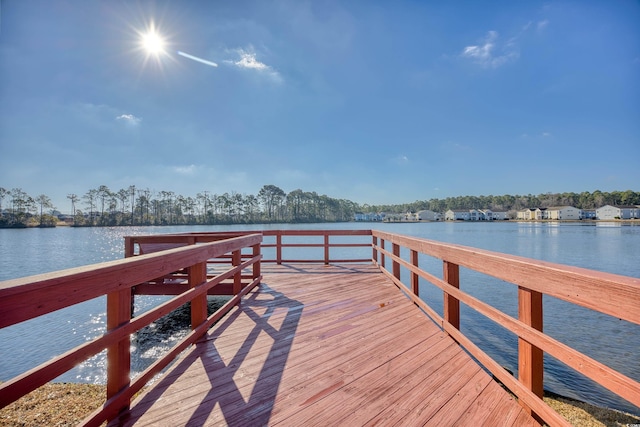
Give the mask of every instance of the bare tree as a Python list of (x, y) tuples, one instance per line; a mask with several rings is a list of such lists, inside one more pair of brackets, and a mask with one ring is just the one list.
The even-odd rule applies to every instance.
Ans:
[(94, 225), (95, 207), (95, 203), (97, 198), (98, 192), (98, 190), (94, 189), (90, 189), (83, 197), (83, 198), (88, 205), (89, 207), (89, 217), (90, 225)]
[(2, 213), (2, 202), (5, 197), (9, 194), (9, 191), (2, 187), (0, 187), (0, 216)]
[(43, 194), (41, 194), (35, 198), (35, 200), (39, 205), (40, 207), (39, 224), (41, 227), (46, 224), (44, 224), (44, 212), (43, 212), (45, 208), (53, 208), (53, 205), (49, 197)]
[(74, 224), (75, 226), (76, 220), (76, 204), (79, 200), (78, 196), (77, 195), (72, 193), (72, 194), (67, 195), (67, 198), (70, 199), (72, 206), (72, 213)]

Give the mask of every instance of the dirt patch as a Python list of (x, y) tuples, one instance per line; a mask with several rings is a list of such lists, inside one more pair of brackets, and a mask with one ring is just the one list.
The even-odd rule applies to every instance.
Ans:
[[(17, 426), (21, 427), (42, 426), (73, 426), (77, 424), (93, 411), (104, 403), (106, 394), (105, 386), (88, 384), (50, 383), (38, 389), (15, 402), (0, 410), (0, 426)], [(617, 411), (598, 407), (549, 393), (544, 400), (574, 426), (585, 427), (615, 427), (626, 426), (635, 424), (640, 425), (640, 417), (630, 415)]]
[(545, 393), (544, 401), (561, 415), (574, 426), (585, 427), (598, 427), (603, 426), (610, 427), (614, 427), (634, 425), (640, 425), (640, 417), (631, 415), (618, 411), (600, 407), (551, 393)]
[(22, 427), (41, 426), (75, 426), (88, 415), (103, 404), (106, 399), (106, 387), (101, 385), (62, 383), (51, 383), (43, 386), (4, 408), (0, 410), (0, 426), (18, 426)]

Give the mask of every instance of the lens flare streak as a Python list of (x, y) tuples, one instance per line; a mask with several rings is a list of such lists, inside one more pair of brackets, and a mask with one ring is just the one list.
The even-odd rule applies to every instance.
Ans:
[(177, 54), (184, 57), (192, 60), (198, 62), (214, 67), (218, 67), (218, 64), (189, 54), (181, 51), (177, 51)]

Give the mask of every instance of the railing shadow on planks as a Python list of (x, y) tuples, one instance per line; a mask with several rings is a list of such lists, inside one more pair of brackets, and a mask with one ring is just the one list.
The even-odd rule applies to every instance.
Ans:
[[(0, 282), (0, 327), (5, 327), (103, 295), (107, 295), (107, 333), (0, 385), (0, 408), (7, 405), (106, 348), (108, 354), (106, 403), (83, 421), (85, 425), (99, 425), (127, 408), (133, 396), (184, 349), (200, 338), (212, 324), (226, 314), (248, 292), (261, 281), (261, 263), (296, 263), (315, 262), (329, 264), (373, 262), (419, 307), (511, 391), (523, 406), (549, 425), (568, 425), (564, 419), (543, 402), (543, 354), (548, 354), (640, 408), (640, 383), (543, 333), (543, 294), (639, 325), (640, 321), (640, 279), (557, 264), (375, 230), (267, 230), (263, 231), (194, 233), (125, 237), (125, 259), (47, 274)], [(131, 380), (129, 345), (132, 334), (187, 302), (191, 302), (192, 332), (135, 379)], [(462, 303), (518, 336), (518, 378), (514, 377), (460, 331), (460, 307)], [(518, 319), (510, 316), (460, 289), (460, 266), (518, 286)], [(176, 295), (172, 299), (132, 319), (131, 302), (135, 294), (159, 294)], [(420, 279), (443, 290), (442, 316), (420, 298)], [(233, 295), (232, 299), (212, 315), (207, 316), (206, 294)], [(427, 272), (418, 265), (419, 255), (442, 261), (442, 277)], [(402, 280), (402, 270), (409, 275), (406, 285)]]

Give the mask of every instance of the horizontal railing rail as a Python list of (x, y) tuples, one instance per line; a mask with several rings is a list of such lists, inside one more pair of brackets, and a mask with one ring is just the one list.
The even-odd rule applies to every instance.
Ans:
[[(131, 398), (182, 351), (206, 333), (207, 329), (239, 302), (242, 297), (261, 281), (260, 264), (262, 235), (253, 233), (202, 244), (175, 248), (126, 259), (0, 282), (0, 329), (101, 296), (107, 296), (107, 329), (104, 334), (26, 372), (0, 385), (0, 408), (5, 406), (53, 379), (100, 352), (107, 349), (107, 401), (84, 421), (84, 425), (98, 425), (115, 417), (129, 406)], [(191, 319), (192, 331), (136, 378), (130, 380), (130, 338), (132, 334), (188, 302), (191, 304)], [(188, 284), (182, 293), (133, 319), (131, 317), (131, 302), (132, 288), (139, 284), (186, 268)], [(233, 297), (212, 315), (207, 313), (207, 292), (229, 278), (233, 281)], [(211, 277), (207, 276), (206, 261), (231, 254), (231, 267)], [(242, 271), (252, 269), (250, 281), (242, 282)], [(242, 260), (241, 253), (244, 248), (251, 249), (251, 255)]]
[[(264, 230), (262, 231), (215, 232), (186, 233), (161, 235), (129, 236), (125, 238), (125, 256), (131, 256), (148, 251), (162, 250), (174, 246), (196, 244), (254, 233), (260, 233), (266, 238), (272, 239), (273, 242), (263, 241), (261, 246), (263, 255), (266, 248), (273, 248), (274, 254), (272, 258), (263, 258), (262, 263), (322, 263), (326, 264), (349, 263), (371, 263), (371, 257), (350, 258), (346, 257), (340, 258), (332, 255), (332, 248), (371, 248), (371, 240), (360, 242), (336, 242), (336, 238), (354, 236), (371, 236), (371, 230)], [(318, 249), (318, 256), (311, 258), (289, 257), (284, 253), (288, 248), (295, 249)], [(322, 238), (322, 241), (314, 243), (298, 240), (302, 238)]]
[[(624, 375), (543, 333), (542, 328), (543, 322), (542, 295), (547, 295), (640, 325), (640, 279), (535, 260), (457, 245), (438, 242), (374, 230), (372, 234), (374, 259), (384, 273), (436, 322), (518, 397), (524, 408), (551, 425), (568, 425), (565, 420), (543, 402), (543, 353), (550, 355), (640, 408), (640, 383)], [(461, 302), (518, 336), (518, 380), (460, 331), (460, 306)], [(518, 285), (518, 320), (460, 290), (460, 266)], [(443, 291), (443, 317), (419, 297), (419, 281), (420, 277)], [(425, 271), (418, 266), (419, 253), (442, 261), (442, 279)], [(401, 268), (405, 268), (410, 274), (410, 286), (405, 285), (401, 280)], [(401, 257), (402, 248), (406, 256)], [(391, 266), (386, 265), (389, 258)]]

